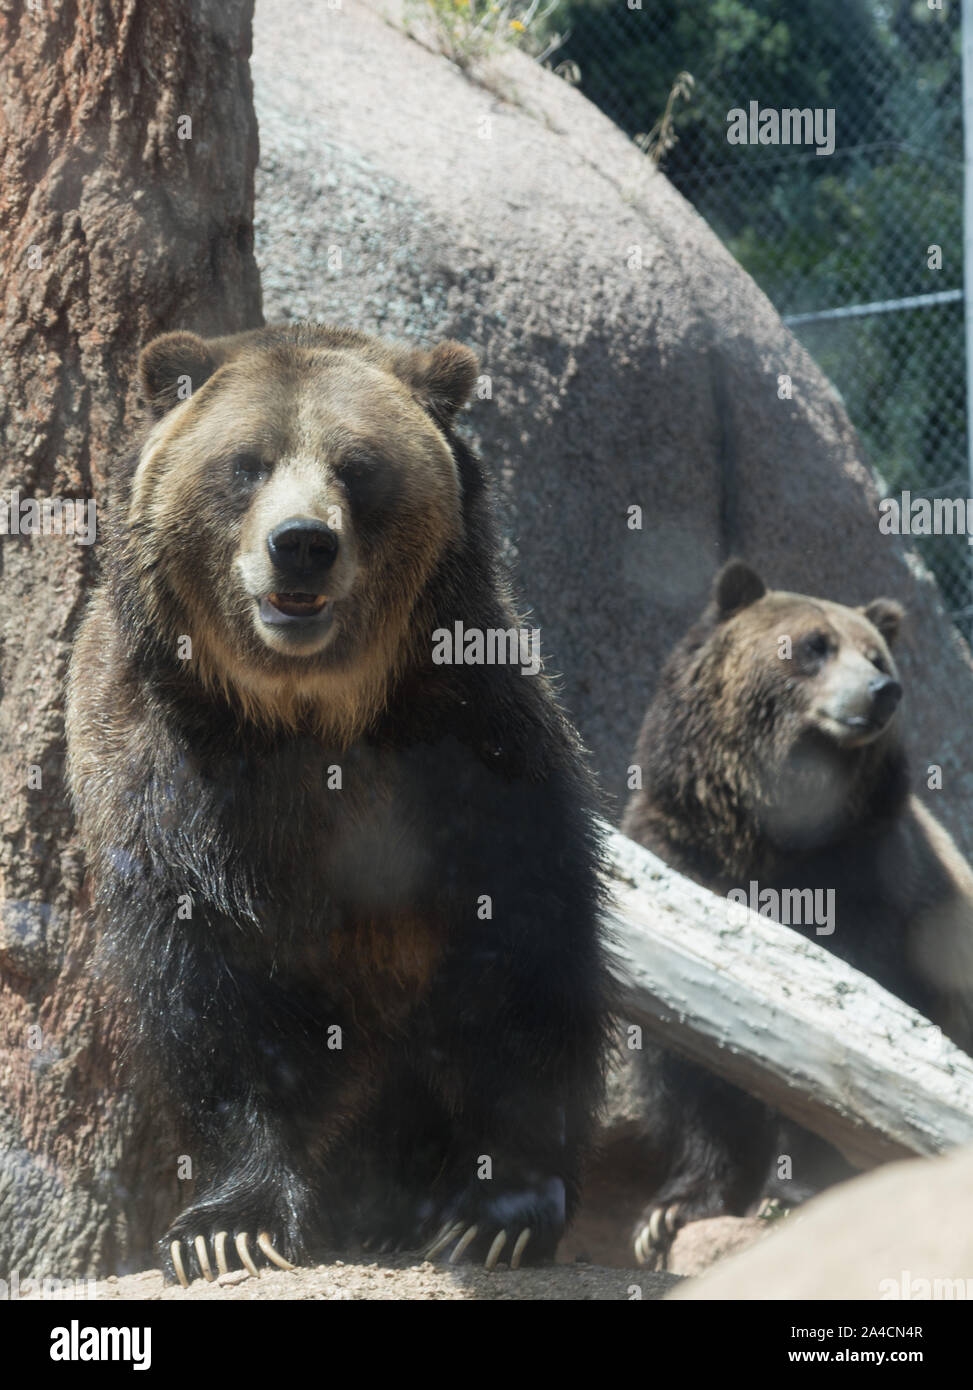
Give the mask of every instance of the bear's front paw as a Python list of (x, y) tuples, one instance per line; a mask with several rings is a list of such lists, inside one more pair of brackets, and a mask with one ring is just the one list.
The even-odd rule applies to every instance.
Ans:
[(441, 1227), (432, 1243), (423, 1251), (424, 1258), (430, 1260), (445, 1258), (451, 1265), (461, 1260), (482, 1261), (486, 1269), (493, 1269), (502, 1258), (514, 1270), (524, 1263), (535, 1263), (552, 1258), (566, 1225), (564, 1182), (557, 1176), (521, 1189), (508, 1188), (492, 1193), (482, 1191), (490, 1185), (484, 1181), (440, 1213)]
[(295, 1240), (282, 1235), (280, 1223), (250, 1219), (213, 1219), (212, 1213), (190, 1212), (184, 1214), (160, 1242), (163, 1270), (168, 1283), (176, 1279), (186, 1289), (195, 1278), (203, 1277), (209, 1282), (240, 1268), (259, 1278), (261, 1265), (272, 1265), (284, 1270), (291, 1270), (302, 1253)]
[[(168, 1257), (166, 1263), (184, 1288), (188, 1288), (192, 1279), (200, 1275), (212, 1283), (218, 1275), (231, 1273), (231, 1261), (238, 1258), (239, 1264), (233, 1264), (232, 1268), (243, 1268), (257, 1278), (261, 1272), (254, 1259), (262, 1253), (266, 1260), (284, 1270), (292, 1270), (296, 1266), (276, 1250), (268, 1231), (259, 1231), (255, 1238), (247, 1231), (232, 1233), (222, 1229), (214, 1234), (196, 1234), (192, 1239), (178, 1237), (165, 1241)], [(227, 1250), (232, 1237), (232, 1250)]]

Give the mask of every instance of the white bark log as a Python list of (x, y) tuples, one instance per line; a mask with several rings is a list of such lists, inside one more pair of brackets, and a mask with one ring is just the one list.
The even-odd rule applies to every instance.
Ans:
[(650, 852), (611, 830), (613, 909), (610, 918), (618, 976), (624, 987), (626, 1016), (656, 1039), (699, 1062), (830, 1141), (859, 1167), (909, 1155), (933, 1154), (973, 1139), (973, 1060), (950, 1043), (936, 1026), (821, 946), (769, 919), (749, 912), (744, 926), (730, 926), (727, 902), (675, 872)]

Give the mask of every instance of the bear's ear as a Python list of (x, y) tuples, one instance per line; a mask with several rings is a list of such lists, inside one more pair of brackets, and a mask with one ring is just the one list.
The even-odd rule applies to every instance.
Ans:
[(449, 340), (439, 344), (430, 352), (418, 350), (409, 354), (398, 370), (398, 375), (412, 388), (417, 400), (441, 427), (449, 429), (458, 410), (466, 403), (475, 384), (479, 369), (478, 359), (470, 349), (457, 342)]
[(905, 613), (904, 608), (897, 601), (885, 598), (880, 598), (871, 602), (861, 610), (866, 618), (878, 629), (887, 644), (891, 647), (897, 638)]
[(766, 587), (760, 576), (744, 562), (737, 560), (731, 560), (720, 571), (715, 581), (713, 591), (713, 600), (721, 619), (726, 618), (761, 599), (766, 594)]
[(190, 332), (179, 331), (165, 334), (152, 340), (143, 350), (139, 359), (139, 375), (145, 397), (155, 416), (160, 417), (202, 386), (213, 373), (217, 365), (216, 358), (209, 345), (201, 338)]

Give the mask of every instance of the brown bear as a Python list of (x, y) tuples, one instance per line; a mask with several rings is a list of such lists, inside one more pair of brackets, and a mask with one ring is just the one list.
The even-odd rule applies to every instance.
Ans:
[[(963, 1049), (973, 1052), (973, 874), (948, 835), (911, 792), (897, 711), (903, 691), (890, 650), (903, 617), (899, 604), (881, 598), (859, 609), (799, 594), (768, 590), (754, 569), (734, 560), (718, 575), (708, 608), (672, 653), (645, 718), (634, 758), (643, 782), (628, 804), (622, 830), (682, 872), (718, 893), (749, 899), (754, 884), (773, 891), (763, 902), (816, 904), (815, 913), (787, 923), (846, 960), (935, 1022)], [(647, 1119), (643, 1155), (654, 1197), (636, 1225), (636, 1253), (642, 1262), (659, 1263), (680, 1224), (704, 1217), (743, 1213), (766, 1190), (795, 1201), (852, 1170), (824, 1143), (778, 1122), (760, 1103), (701, 1068), (652, 1046), (638, 1062)], [(795, 1159), (794, 1180), (769, 1190), (764, 1183), (781, 1152)]]
[[(352, 1240), (511, 1264), (550, 1257), (575, 1208), (601, 1080), (609, 987), (600, 934), (601, 850), (593, 788), (576, 738), (543, 679), (517, 665), (519, 630), (498, 556), (486, 474), (453, 428), (477, 375), (473, 353), (449, 341), (430, 351), (393, 347), (356, 332), (303, 324), (208, 340), (180, 331), (152, 341), (140, 357), (141, 384), (157, 421), (124, 469), (103, 576), (77, 640), (70, 676), (68, 728), (71, 785), (93, 886), (103, 966), (132, 1013), (136, 1064), (172, 1101), (190, 1137), (196, 1189), (160, 1242), (166, 1271), (182, 1280), (264, 1260), (285, 1266), (330, 1243)], [(488, 665), (447, 642), (458, 626), (494, 638)]]

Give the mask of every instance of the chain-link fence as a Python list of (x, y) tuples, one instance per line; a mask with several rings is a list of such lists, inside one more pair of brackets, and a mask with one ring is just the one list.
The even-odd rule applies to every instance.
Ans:
[[(801, 5), (775, 0), (562, 0), (545, 20), (554, 49), (546, 58), (648, 150), (754, 277), (840, 390), (870, 459), (890, 495), (909, 489), (914, 496), (967, 497), (962, 244), (963, 150), (959, 0), (827, 0)], [(939, 581), (947, 607), (968, 637), (973, 627), (972, 549), (963, 535), (917, 542)], [(773, 123), (760, 128), (766, 110), (820, 113), (818, 126), (793, 125), (788, 133), (814, 137), (808, 143), (772, 144)], [(833, 112), (834, 152), (826, 150), (828, 111)], [(733, 143), (742, 134), (758, 143)]]

